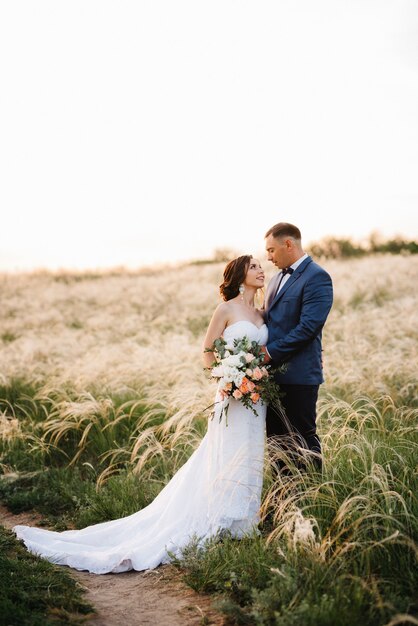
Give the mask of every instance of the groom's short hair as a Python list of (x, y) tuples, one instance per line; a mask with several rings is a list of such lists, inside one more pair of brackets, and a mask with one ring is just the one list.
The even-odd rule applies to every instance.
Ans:
[(271, 235), (276, 238), (283, 237), (291, 237), (296, 240), (301, 241), (301, 233), (299, 229), (295, 225), (288, 223), (280, 222), (271, 227), (265, 234), (265, 238)]

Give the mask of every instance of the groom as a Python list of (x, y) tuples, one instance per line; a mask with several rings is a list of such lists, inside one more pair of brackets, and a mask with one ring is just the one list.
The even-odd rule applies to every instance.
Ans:
[[(282, 417), (272, 409), (267, 409), (267, 436), (276, 440), (295, 460), (298, 467), (305, 468), (304, 457), (310, 456), (317, 466), (321, 468), (321, 446), (316, 430), (316, 408), (319, 386), (323, 381), (321, 336), (322, 330), (332, 305), (333, 296), (332, 283), (329, 274), (312, 260), (302, 249), (300, 230), (292, 224), (281, 222), (270, 228), (265, 235), (267, 258), (280, 270), (269, 283), (264, 304), (265, 317), (269, 332), (269, 338), (265, 349), (265, 361), (276, 365), (287, 364), (287, 372), (274, 376), (283, 394), (282, 403), (287, 417)], [(281, 462), (278, 466), (282, 468), (286, 465)]]

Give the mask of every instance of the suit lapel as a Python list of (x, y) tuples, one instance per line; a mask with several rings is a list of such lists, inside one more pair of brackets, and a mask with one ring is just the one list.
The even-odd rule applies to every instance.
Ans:
[[(308, 265), (312, 262), (312, 259), (309, 255), (297, 268), (292, 274), (280, 290), (270, 302), (268, 309), (272, 308), (276, 303), (286, 292), (300, 277)], [(277, 289), (278, 280), (276, 283), (276, 287)]]
[(277, 274), (273, 276), (268, 285), (267, 293), (266, 294), (265, 303), (264, 307), (266, 311), (269, 309), (274, 298), (274, 295), (277, 289), (280, 278), (280, 272), (277, 273)]

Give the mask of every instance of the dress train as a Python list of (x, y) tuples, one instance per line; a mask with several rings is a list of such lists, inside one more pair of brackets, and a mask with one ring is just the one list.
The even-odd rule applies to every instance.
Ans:
[[(12, 529), (30, 551), (52, 562), (99, 574), (151, 569), (170, 561), (170, 554), (180, 556), (183, 548), (194, 539), (201, 543), (224, 530), (230, 531), (233, 537), (240, 538), (255, 528), (258, 522), (263, 475), (266, 406), (259, 402), (255, 407), (257, 415), (234, 399), (229, 400), (227, 425), (224, 415), (220, 421), (221, 400), (217, 393), (214, 417), (209, 420), (207, 432), (199, 446), (150, 505), (132, 515), (87, 527), (83, 529), (59, 532), (19, 525)], [(260, 328), (248, 321), (240, 321), (226, 328), (223, 335), (227, 341), (247, 335), (250, 339), (265, 344), (267, 340), (267, 326)]]

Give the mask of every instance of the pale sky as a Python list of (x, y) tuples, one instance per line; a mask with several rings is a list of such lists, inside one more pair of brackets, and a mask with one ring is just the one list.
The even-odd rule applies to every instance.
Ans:
[(0, 269), (129, 267), (210, 256), (216, 247), (228, 247), (244, 253), (262, 251), (264, 232), (277, 221), (291, 221), (300, 227), (306, 243), (332, 234), (360, 238), (377, 229), (386, 236), (418, 237), (418, 0), (145, 0), (125, 1), (87, 0), (2, 0), (0, 4), (0, 208), (1, 222)]

